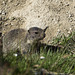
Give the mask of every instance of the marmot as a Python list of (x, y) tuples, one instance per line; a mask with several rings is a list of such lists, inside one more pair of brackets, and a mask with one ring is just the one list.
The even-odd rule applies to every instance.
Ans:
[[(21, 29), (22, 28), (14, 29), (5, 34), (3, 37), (3, 52), (5, 54), (6, 53), (6, 54), (12, 50), (15, 51), (15, 50), (20, 50), (23, 55), (23, 54), (28, 52), (31, 51), (31, 48), (33, 48), (33, 50), (38, 48), (39, 41), (42, 40), (45, 37), (45, 32), (48, 27), (46, 27), (45, 29), (42, 29), (37, 27), (32, 27), (27, 31), (23, 29)], [(35, 46), (37, 46), (35, 47)], [(35, 48), (34, 47), (35, 47)], [(37, 47), (37, 48), (36, 47)]]

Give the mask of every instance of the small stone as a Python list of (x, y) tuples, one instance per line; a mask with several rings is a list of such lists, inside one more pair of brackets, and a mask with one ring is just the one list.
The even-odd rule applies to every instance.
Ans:
[(5, 1), (1, 2), (5, 5), (6, 5)]
[(70, 16), (68, 17), (74, 17), (74, 14), (72, 13), (68, 15)]
[(60, 36), (59, 35), (61, 32), (60, 28), (59, 30), (58, 28), (56, 36)]
[(10, 24), (7, 23), (6, 22), (4, 26), (8, 26)]
[(11, 21), (16, 19), (14, 18), (16, 17), (12, 17), (8, 19), (11, 19)]
[(69, 18), (69, 21), (72, 22), (74, 20), (71, 18)]
[(42, 56), (41, 55), (40, 59), (44, 59), (46, 57)]
[(65, 5), (68, 6), (69, 6), (69, 4)]
[(12, 26), (15, 24), (11, 23)]
[(33, 66), (33, 67), (37, 68), (41, 66), (37, 64)]
[(10, 19), (4, 16), (2, 16), (2, 20), (5, 21), (9, 20)]
[(68, 31), (68, 34), (72, 33), (70, 32), (72, 31)]
[(70, 32), (72, 29), (73, 28), (70, 28)]
[(16, 4), (14, 5), (17, 6), (20, 4), (18, 3)]
[(67, 2), (64, 4), (67, 6), (71, 5)]
[(57, 30), (59, 34), (61, 31), (60, 29)]
[(12, 2), (14, 0), (8, 0), (8, 2)]
[(13, 55), (16, 57), (19, 55), (15, 54)]
[(6, 13), (4, 12), (2, 12), (2, 15), (6, 15)]
[(5, 3), (3, 0), (3, 5)]

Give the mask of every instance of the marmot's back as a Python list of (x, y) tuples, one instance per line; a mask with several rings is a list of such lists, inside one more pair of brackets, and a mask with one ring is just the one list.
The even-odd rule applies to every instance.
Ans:
[[(14, 41), (17, 39), (22, 39), (24, 36), (25, 38), (26, 32), (24, 29), (15, 29), (8, 32), (8, 33), (4, 35), (4, 41), (5, 43), (9, 41)], [(10, 43), (11, 43), (12, 42), (10, 42)]]
[(3, 36), (3, 52), (6, 53), (10, 51), (11, 50), (16, 50), (19, 46), (17, 45), (20, 45), (21, 41), (26, 37), (27, 31), (26, 31), (23, 29), (15, 29), (8, 32), (8, 33)]

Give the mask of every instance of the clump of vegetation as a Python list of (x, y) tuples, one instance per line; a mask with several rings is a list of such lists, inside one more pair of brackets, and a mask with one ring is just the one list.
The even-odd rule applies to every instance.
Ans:
[(59, 44), (63, 46), (65, 50), (70, 51), (70, 52), (75, 54), (75, 32), (74, 32), (70, 33), (71, 34), (67, 37), (64, 35), (61, 36), (61, 37), (53, 39), (53, 44)]
[[(9, 67), (13, 68), (13, 73), (10, 75), (24, 75), (22, 74), (27, 75), (31, 75), (31, 71), (32, 73), (32, 75), (35, 75), (34, 70), (35, 72), (35, 67), (38, 71), (38, 68), (40, 73), (40, 69), (44, 68), (45, 69), (49, 72), (52, 72), (54, 75), (54, 72), (68, 74), (75, 74), (75, 52), (74, 54), (75, 46), (75, 42), (74, 44), (75, 40), (75, 31), (74, 33), (70, 33), (72, 34), (68, 37), (63, 36), (65, 37), (63, 38), (56, 38), (56, 40), (53, 40), (57, 43), (61, 42), (60, 43), (64, 48), (59, 51), (59, 49), (55, 52), (54, 52), (51, 50), (46, 50), (46, 48), (43, 49), (42, 47), (40, 50), (40, 54), (36, 53), (31, 54), (27, 54), (24, 56), (20, 55), (22, 54), (17, 55), (16, 52), (12, 52), (8, 53), (6, 57), (2, 57), (3, 59), (3, 63), (9, 63), (10, 66)], [(36, 74), (39, 75), (41, 74)]]

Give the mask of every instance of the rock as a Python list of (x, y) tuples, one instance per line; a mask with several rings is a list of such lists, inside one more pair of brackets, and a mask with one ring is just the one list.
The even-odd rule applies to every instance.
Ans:
[(3, 10), (2, 15), (6, 15), (6, 14)]

